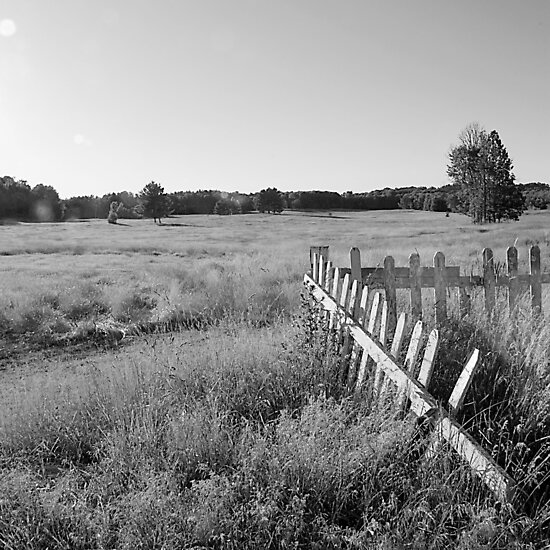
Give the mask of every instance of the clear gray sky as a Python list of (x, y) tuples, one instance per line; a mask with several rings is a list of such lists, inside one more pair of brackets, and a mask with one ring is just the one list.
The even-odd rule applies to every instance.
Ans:
[(251, 192), (271, 185), (283, 190), (317, 189), (360, 192), (388, 186), (437, 186), (446, 183), (447, 154), (461, 129), (473, 120), (498, 131), (514, 162), (517, 181), (550, 181), (550, 0), (0, 0), (0, 174), (54, 186), (63, 197), (123, 190), (138, 191), (151, 180), (162, 183), (167, 191), (207, 188)]

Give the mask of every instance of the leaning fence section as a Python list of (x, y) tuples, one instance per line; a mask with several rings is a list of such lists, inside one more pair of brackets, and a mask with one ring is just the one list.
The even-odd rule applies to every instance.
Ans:
[[(389, 403), (405, 418), (413, 416), (424, 425), (431, 427), (431, 441), (426, 450), (426, 459), (431, 459), (439, 445), (446, 442), (469, 464), (472, 470), (493, 492), (500, 501), (507, 502), (513, 500), (516, 490), (516, 483), (463, 428), (454, 418), (461, 407), (479, 363), (479, 350), (474, 350), (466, 363), (450, 397), (447, 410), (443, 409), (429, 391), (439, 340), (439, 332), (435, 327), (428, 334), (422, 320), (416, 319), (408, 345), (404, 346), (408, 314), (402, 312), (392, 327), (390, 320), (391, 304), (378, 285), (366, 286), (357, 261), (353, 259), (351, 270), (334, 267), (323, 254), (329, 251), (325, 250), (311, 250), (312, 271), (304, 276), (304, 283), (312, 300), (317, 304), (319, 313), (324, 319), (333, 340), (339, 343), (340, 362), (338, 375), (340, 386), (350, 393), (369, 392), (374, 403), (381, 406)], [(405, 354), (404, 363), (399, 363), (397, 358)], [(354, 249), (351, 256), (358, 256), (358, 251)]]
[[(347, 275), (372, 289), (379, 289), (384, 291), (388, 309), (388, 323), (390, 330), (394, 330), (397, 322), (397, 290), (404, 289), (408, 292), (410, 299), (410, 313), (413, 319), (421, 319), (423, 315), (422, 304), (422, 293), (428, 289), (433, 292), (435, 307), (435, 320), (437, 324), (443, 323), (448, 317), (448, 297), (452, 289), (458, 290), (460, 315), (465, 315), (470, 312), (472, 292), (476, 289), (482, 290), (484, 297), (484, 306), (489, 314), (495, 310), (497, 289), (506, 289), (510, 314), (514, 311), (522, 294), (529, 293), (533, 316), (542, 316), (542, 285), (550, 283), (550, 273), (545, 273), (541, 268), (541, 259), (540, 248), (536, 245), (529, 248), (529, 273), (519, 273), (518, 252), (517, 247), (508, 247), (505, 265), (495, 261), (492, 249), (484, 248), (481, 274), (464, 274), (460, 266), (451, 266), (446, 264), (445, 255), (441, 252), (436, 252), (431, 266), (422, 266), (419, 253), (410, 254), (408, 266), (396, 266), (393, 256), (386, 256), (381, 266), (365, 267), (361, 265), (361, 255), (359, 249), (353, 247), (350, 252), (350, 267), (338, 267), (338, 273), (340, 277)], [(314, 257), (327, 261), (329, 257), (329, 246), (311, 247), (310, 256), (313, 272), (318, 274), (320, 267)], [(332, 272), (321, 276), (332, 277)]]

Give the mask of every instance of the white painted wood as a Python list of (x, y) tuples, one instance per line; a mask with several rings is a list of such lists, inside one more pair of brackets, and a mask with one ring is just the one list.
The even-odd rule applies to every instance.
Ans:
[(314, 282), (318, 282), (318, 277), (319, 255), (315, 252), (314, 254), (313, 252), (312, 272), (312, 278)]
[(431, 379), (434, 367), (434, 362), (439, 346), (439, 333), (437, 329), (433, 329), (429, 334), (419, 374), (417, 380), (424, 388), (428, 389)]
[(369, 294), (369, 288), (365, 286), (362, 290), (360, 305), (360, 311), (358, 319), (359, 325), (363, 326), (367, 319), (367, 306)]
[(510, 500), (514, 493), (515, 484), (512, 478), (499, 466), (490, 457), (467, 433), (440, 409), (435, 399), (415, 380), (403, 369), (394, 360), (361, 326), (341, 309), (336, 301), (314, 282), (310, 276), (304, 275), (304, 282), (317, 302), (329, 311), (334, 311), (342, 324), (346, 326), (354, 340), (363, 347), (364, 351), (383, 369), (386, 376), (392, 380), (399, 388), (403, 388), (411, 402), (411, 411), (419, 416), (426, 415), (431, 418), (437, 419), (437, 437), (448, 441), (457, 452), (467, 461), (474, 472), (481, 478), (500, 500), (506, 502)]
[(374, 295), (372, 304), (369, 318), (368, 323), (366, 329), (370, 334), (373, 334), (380, 305), (380, 293), (378, 292)]
[(449, 399), (449, 404), (451, 411), (455, 414), (462, 408), (466, 394), (471, 384), (474, 375), (479, 365), (479, 350), (475, 348), (461, 373), (457, 382)]
[(403, 341), (405, 328), (407, 323), (407, 317), (406, 313), (401, 313), (397, 321), (395, 333), (392, 344), (391, 349), (391, 355), (397, 359), (400, 353)]
[(415, 365), (419, 354), (421, 341), (422, 341), (423, 327), (422, 321), (417, 321), (414, 328), (412, 333), (411, 338), (404, 363), (405, 368), (413, 375)]

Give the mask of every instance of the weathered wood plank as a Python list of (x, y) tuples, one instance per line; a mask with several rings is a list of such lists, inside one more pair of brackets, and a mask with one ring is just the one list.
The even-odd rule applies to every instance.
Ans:
[[(404, 363), (404, 369), (412, 376), (414, 376), (414, 369), (420, 350), (423, 333), (423, 324), (420, 320), (415, 323), (407, 351)], [(405, 392), (401, 389), (397, 402), (397, 410), (403, 410), (406, 400)]]
[(385, 300), (383, 300), (382, 305), (381, 318), (380, 327), (379, 342), (384, 348), (386, 344), (387, 334), (387, 304)]
[(319, 280), (319, 272), (318, 274), (319, 266), (319, 255), (317, 252), (313, 253), (312, 266), (312, 279), (317, 283)]
[[(358, 343), (354, 342), (351, 355), (349, 371), (347, 385), (350, 392), (352, 391), (356, 383), (357, 377), (363, 361), (365, 361), (365, 366), (361, 367), (364, 371), (368, 359), (368, 355)], [(366, 327), (369, 317), (367, 309), (369, 290), (366, 286), (362, 288), (359, 310), (359, 313), (354, 318), (361, 327)]]
[(396, 326), (394, 336), (391, 347), (391, 355), (397, 359), (400, 353), (402, 345), (404, 338), (405, 329), (408, 321), (407, 314), (403, 312), (399, 317)]
[(404, 363), (404, 367), (406, 368), (408, 372), (412, 374), (419, 354), (423, 331), (423, 325), (422, 321), (417, 321), (415, 325), (412, 333)]
[(343, 279), (341, 296), (340, 297), (340, 305), (346, 312), (348, 309), (350, 293), (350, 275), (346, 274)]
[(419, 416), (424, 415), (437, 421), (437, 435), (450, 443), (453, 447), (470, 465), (472, 469), (493, 491), (499, 500), (506, 502), (513, 498), (515, 484), (512, 478), (505, 473), (482, 448), (477, 445), (469, 435), (440, 409), (436, 401), (421, 385), (402, 369), (395, 362), (379, 344), (374, 340), (351, 318), (341, 311), (337, 302), (317, 285), (309, 276), (305, 274), (304, 283), (309, 289), (313, 297), (329, 311), (334, 311), (348, 327), (351, 335), (364, 349), (394, 382), (399, 387), (405, 387), (407, 396), (411, 402), (411, 410)]
[(509, 281), (508, 282), (508, 299), (510, 315), (514, 310), (517, 303), (519, 292), (519, 282), (517, 278), (518, 272), (518, 252), (515, 246), (507, 248), (507, 268)]
[[(406, 313), (402, 312), (398, 318), (392, 343), (390, 352), (394, 359), (397, 360), (404, 340), (405, 330), (408, 318)], [(374, 395), (380, 398), (388, 391), (390, 380), (389, 378), (384, 376), (382, 369), (378, 364), (375, 371), (374, 390)]]
[(410, 283), (410, 301), (411, 315), (413, 320), (420, 320), (422, 317), (422, 295), (421, 291), (422, 285), (422, 275), (423, 269), (420, 263), (420, 257), (418, 253), (412, 253), (409, 258)]
[(358, 312), (359, 306), (360, 295), (358, 293), (358, 285), (361, 283), (357, 280), (353, 280), (352, 283), (348, 302), (348, 306), (347, 310), (349, 314), (356, 318), (355, 314)]
[(426, 389), (428, 390), (431, 379), (433, 373), (435, 357), (437, 353), (439, 345), (439, 333), (437, 329), (433, 329), (429, 334), (419, 374), (417, 380)]
[(470, 466), (472, 470), (493, 492), (499, 501), (504, 502), (510, 502), (514, 500), (516, 484), (514, 480), (499, 466), (494, 462), (490, 455), (473, 440), (461, 427), (454, 423), (448, 417), (444, 416), (439, 419), (436, 425), (435, 432), (435, 436), (441, 439), (449, 442), (454, 449)]
[(362, 289), (360, 305), (360, 311), (357, 319), (359, 324), (363, 326), (366, 321), (368, 317), (367, 312), (367, 308), (369, 293), (369, 287), (363, 287)]
[(384, 279), (385, 299), (387, 303), (388, 311), (388, 331), (393, 334), (395, 330), (397, 319), (397, 304), (395, 280), (395, 262), (393, 256), (387, 256), (384, 261)]
[[(333, 284), (330, 294), (334, 299), (339, 304), (341, 294), (342, 284), (342, 280), (340, 276), (340, 268), (337, 267), (334, 269)], [(336, 326), (336, 321), (337, 319), (336, 312), (332, 311), (330, 313), (329, 325), (329, 329), (332, 331)]]
[(332, 288), (333, 281), (334, 275), (334, 269), (332, 265), (332, 263), (329, 259), (326, 264), (325, 279), (325, 283), (323, 288), (329, 292)]
[[(380, 294), (376, 293), (373, 298), (373, 301), (371, 305), (371, 310), (367, 320), (365, 318), (366, 326), (363, 328), (373, 337), (374, 337), (373, 333), (376, 325), (376, 320), (379, 316), (380, 304)], [(358, 369), (356, 383), (356, 387), (360, 387), (363, 385), (366, 373), (372, 361), (369, 361), (369, 357), (368, 353), (363, 353)]]
[(485, 298), (485, 305), (486, 311), (490, 314), (493, 312), (495, 304), (495, 277), (493, 251), (489, 248), (485, 248), (483, 251), (483, 274)]
[(324, 287), (325, 279), (325, 274), (326, 262), (325, 258), (321, 255), (319, 255), (318, 259), (319, 263), (318, 270), (318, 282), (321, 287)]
[(451, 411), (455, 414), (462, 408), (466, 394), (471, 384), (476, 371), (477, 371), (479, 364), (479, 350), (475, 348), (461, 373), (450, 397), (448, 402)]
[(441, 252), (437, 252), (434, 256), (433, 262), (434, 264), (434, 287), (435, 309), (435, 314), (436, 324), (440, 325), (446, 321), (447, 317), (447, 283), (445, 265), (445, 255)]
[(366, 325), (366, 330), (372, 335), (374, 332), (377, 318), (379, 314), (380, 304), (381, 299), (380, 293), (376, 292), (374, 295), (370, 313), (367, 326)]
[(539, 316), (542, 311), (542, 298), (541, 275), (541, 270), (540, 249), (536, 244), (530, 248), (530, 269), (531, 281), (530, 285), (531, 303), (532, 311), (535, 316)]
[(351, 280), (356, 280), (362, 282), (361, 269), (361, 261), (360, 250), (354, 246), (350, 251)]

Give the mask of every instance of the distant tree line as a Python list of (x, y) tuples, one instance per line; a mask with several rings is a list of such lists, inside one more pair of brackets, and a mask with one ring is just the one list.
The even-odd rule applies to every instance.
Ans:
[(279, 213), (285, 210), (384, 210), (407, 209), (441, 212), (455, 212), (470, 215), (475, 223), (518, 218), (524, 208), (535, 209), (548, 209), (550, 204), (550, 185), (539, 182), (515, 184), (511, 168), (511, 162), (496, 132), (488, 133), (478, 127), (468, 127), (460, 137), (460, 142), (450, 153), (448, 173), (454, 183), (440, 187), (415, 187), (387, 188), (363, 193), (323, 191), (303, 191), (281, 192), (274, 188), (267, 188), (253, 194), (229, 193), (216, 190), (181, 191), (166, 194), (161, 185), (154, 182), (148, 184), (137, 194), (125, 191), (97, 196), (77, 196), (62, 200), (54, 188), (40, 184), (32, 187), (25, 181), (6, 176), (0, 179), (0, 218), (24, 221), (57, 221), (94, 218), (107, 219), (113, 224), (120, 218), (133, 219), (148, 217), (159, 219), (171, 215), (204, 214), (232, 215), (253, 212)]

